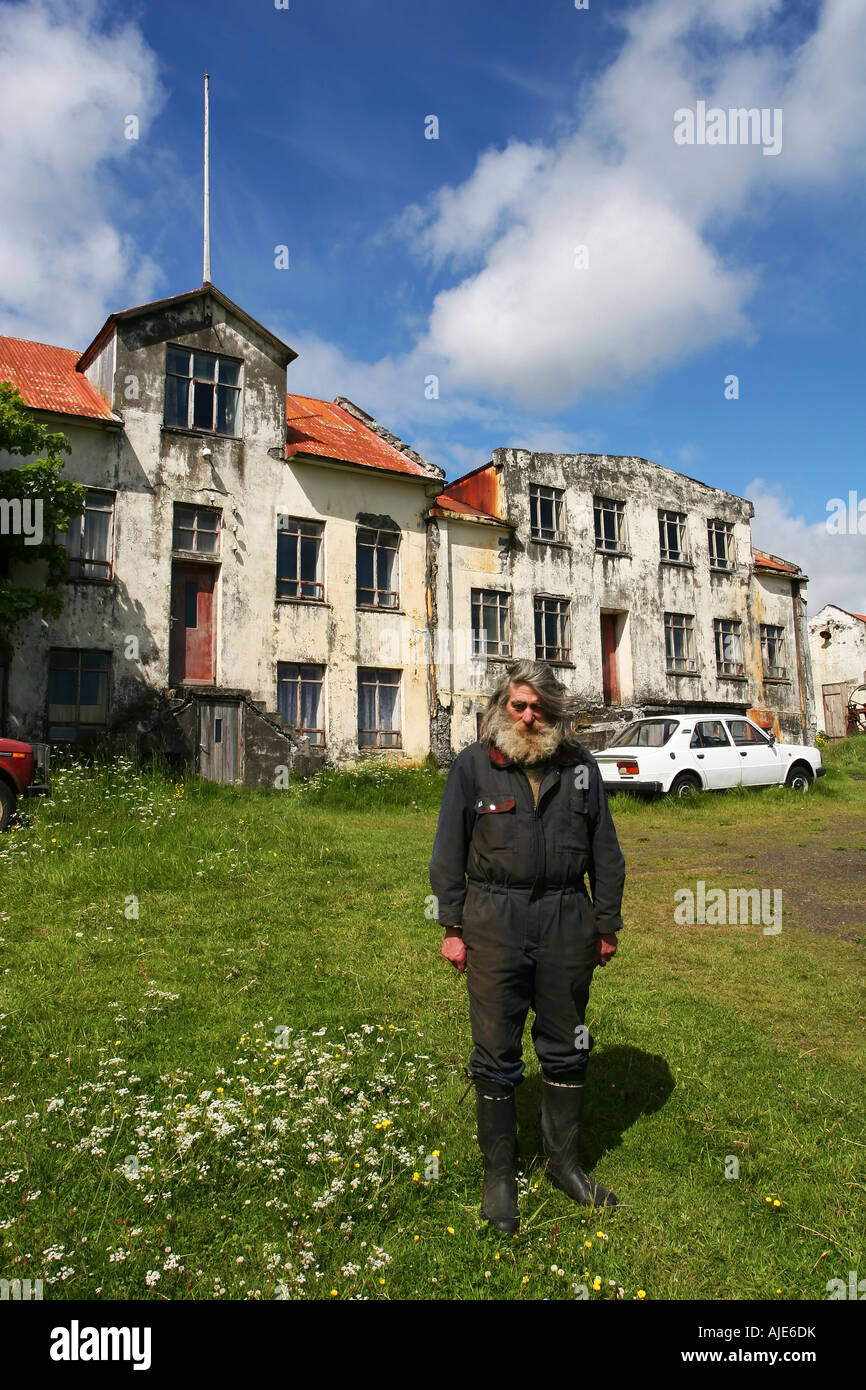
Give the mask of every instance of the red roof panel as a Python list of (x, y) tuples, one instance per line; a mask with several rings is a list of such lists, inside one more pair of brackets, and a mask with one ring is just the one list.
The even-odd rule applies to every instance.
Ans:
[(431, 479), (434, 475), (394, 447), (337, 403), (302, 396), (287, 395), (287, 433), (286, 458), (307, 454)]
[(111, 409), (82, 372), (74, 370), (80, 355), (78, 351), (32, 341), (0, 336), (0, 380), (9, 382), (17, 388), (25, 402), (31, 408), (63, 414), (110, 420), (116, 419)]

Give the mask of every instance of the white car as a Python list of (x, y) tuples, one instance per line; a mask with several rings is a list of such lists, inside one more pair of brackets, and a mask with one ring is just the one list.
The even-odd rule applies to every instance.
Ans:
[(604, 749), (594, 750), (606, 790), (666, 793), (677, 796), (691, 795), (700, 790), (724, 789), (736, 786), (784, 785), (805, 792), (816, 778), (826, 774), (818, 748), (777, 742), (773, 733), (766, 733), (745, 716), (698, 712), (687, 714), (667, 714), (639, 719), (620, 732)]

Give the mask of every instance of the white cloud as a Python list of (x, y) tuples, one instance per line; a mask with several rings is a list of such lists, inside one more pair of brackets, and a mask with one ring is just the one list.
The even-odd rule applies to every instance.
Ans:
[[(615, 60), (583, 96), (580, 126), (549, 149), (513, 142), (501, 151), (486, 151), (465, 183), (438, 191), (425, 211), (413, 207), (402, 224), (419, 252), (437, 266), (450, 256), (456, 269), (483, 251), (481, 267), (437, 295), (421, 347), (444, 364), (456, 389), (485, 391), (528, 407), (564, 408), (588, 392), (646, 379), (719, 341), (755, 341), (746, 310), (760, 279), (756, 268), (727, 262), (716, 248), (717, 236), (741, 216), (753, 217), (782, 189), (837, 179), (862, 165), (866, 141), (866, 88), (862, 73), (866, 39), (864, 0), (825, 0), (814, 34), (792, 52), (771, 35), (783, 0), (657, 0), (629, 10), (620, 19), (627, 37)], [(758, 145), (681, 146), (673, 140), (674, 112), (702, 100), (717, 106), (782, 109), (782, 149), (768, 158)], [(588, 269), (576, 268), (574, 247), (588, 247)]]
[(827, 603), (833, 603), (849, 611), (866, 612), (866, 534), (832, 534), (826, 529), (829, 512), (818, 521), (809, 521), (794, 510), (795, 504), (781, 486), (769, 484), (760, 476), (748, 482), (744, 495), (754, 503), (755, 513), (751, 526), (752, 542), (755, 547), (798, 564), (809, 577), (808, 594), (808, 612), (811, 617)]
[(129, 22), (106, 29), (105, 10), (92, 0), (62, 9), (37, 0), (33, 3), (0, 5), (0, 298), (4, 333), (83, 348), (112, 308), (149, 299), (158, 280), (158, 266), (138, 252), (131, 238), (120, 230), (111, 203), (112, 184), (105, 173), (132, 155), (137, 143), (124, 137), (126, 116), (137, 115), (142, 139), (161, 100), (154, 55), (138, 29)]

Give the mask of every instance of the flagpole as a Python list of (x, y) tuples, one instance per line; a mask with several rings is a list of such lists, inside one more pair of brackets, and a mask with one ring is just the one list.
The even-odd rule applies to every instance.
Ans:
[(203, 282), (210, 283), (210, 201), (209, 178), (209, 74), (205, 71), (204, 78), (204, 209)]

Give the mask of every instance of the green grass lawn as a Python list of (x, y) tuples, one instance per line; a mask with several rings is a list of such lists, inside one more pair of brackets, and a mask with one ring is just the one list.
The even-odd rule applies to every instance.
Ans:
[[(471, 1044), (465, 981), (440, 956), (427, 872), (444, 777), (428, 767), (398, 771), (380, 763), (267, 792), (142, 773), (124, 758), (90, 769), (70, 760), (54, 769), (52, 802), (24, 804), (21, 823), (0, 840), (0, 1278), (43, 1278), (44, 1298), (537, 1299), (826, 1299), (828, 1280), (866, 1272), (863, 967), (866, 938), (866, 737), (824, 750), (830, 772), (804, 797), (778, 789), (726, 792), (679, 803), (612, 802), (628, 871), (619, 954), (594, 982), (587, 1019), (596, 1040), (588, 1076), (584, 1160), (623, 1203), (615, 1212), (587, 1212), (547, 1184), (539, 1157), (539, 1070), (526, 1028), (527, 1077), (518, 1092), (522, 1160), (520, 1236), (505, 1237), (479, 1223), (481, 1161), (464, 1071)], [(766, 936), (760, 925), (676, 925), (673, 894), (702, 880), (710, 886), (781, 889), (784, 929)]]

